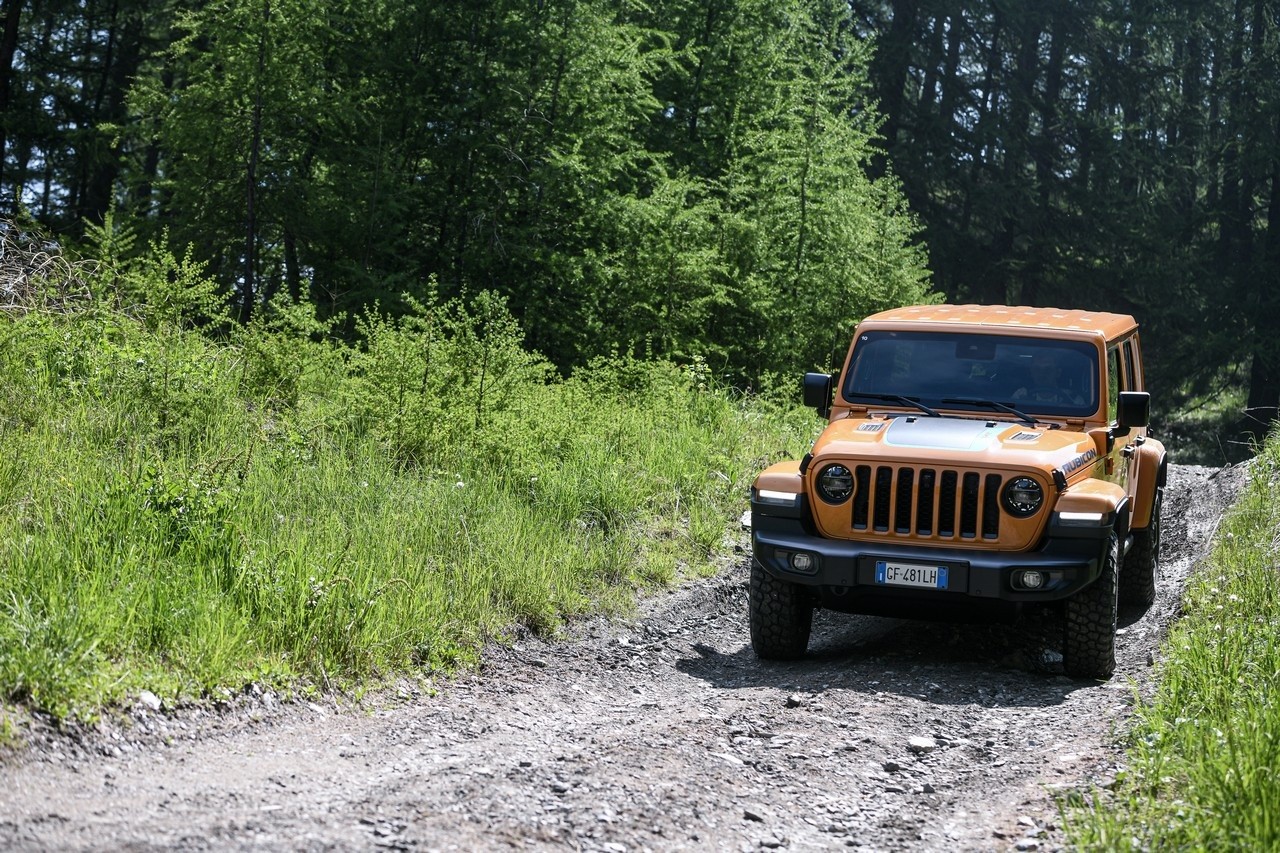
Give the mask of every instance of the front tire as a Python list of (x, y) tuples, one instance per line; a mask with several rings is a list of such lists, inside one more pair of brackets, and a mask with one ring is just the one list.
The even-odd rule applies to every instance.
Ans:
[(804, 587), (774, 577), (753, 560), (749, 592), (749, 618), (752, 647), (758, 658), (769, 660), (793, 660), (802, 657), (806, 652), (812, 626), (813, 604)]
[(1118, 600), (1118, 539), (1112, 532), (1099, 577), (1090, 585), (1066, 601), (1066, 619), (1063, 660), (1065, 672), (1075, 678), (1105, 680), (1114, 673)]
[(1133, 532), (1133, 542), (1125, 558), (1120, 577), (1119, 600), (1121, 604), (1148, 607), (1154, 602), (1156, 593), (1156, 580), (1158, 568), (1158, 554), (1161, 538), (1161, 519), (1164, 487), (1156, 487), (1150, 519), (1148, 527)]

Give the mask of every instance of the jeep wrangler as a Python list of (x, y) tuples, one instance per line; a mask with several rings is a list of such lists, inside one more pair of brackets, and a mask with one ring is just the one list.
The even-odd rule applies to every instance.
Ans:
[(895, 309), (868, 317), (857, 327), (839, 381), (824, 373), (804, 375), (804, 400), (829, 422), (803, 459), (774, 464), (757, 476), (750, 493), (753, 554), (749, 595), (750, 634), (755, 654), (764, 659), (795, 659), (806, 653), (815, 606), (851, 613), (916, 617), (1013, 608), (1023, 603), (1061, 602), (1065, 609), (1062, 666), (1074, 678), (1106, 679), (1115, 671), (1117, 603), (1147, 606), (1154, 600), (1167, 459), (1163, 445), (1147, 435), (1150, 401), (1144, 382), (1137, 322), (1129, 315), (1043, 308), (964, 305), (931, 305)]

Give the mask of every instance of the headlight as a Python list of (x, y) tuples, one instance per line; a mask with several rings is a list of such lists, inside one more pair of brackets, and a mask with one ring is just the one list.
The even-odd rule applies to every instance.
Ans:
[(1029, 477), (1017, 477), (1009, 482), (1005, 487), (1003, 493), (1003, 502), (1006, 510), (1015, 516), (1023, 518), (1033, 515), (1041, 507), (1044, 497), (1043, 489), (1037, 481)]
[(832, 504), (839, 504), (847, 500), (852, 494), (854, 490), (854, 482), (852, 473), (846, 466), (835, 464), (826, 467), (819, 472), (816, 482), (818, 495), (825, 501)]

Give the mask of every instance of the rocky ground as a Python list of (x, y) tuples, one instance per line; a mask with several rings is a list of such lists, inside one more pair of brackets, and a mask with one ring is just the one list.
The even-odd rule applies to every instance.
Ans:
[(572, 639), (550, 644), (529, 640), (489, 651), (479, 672), (434, 686), (402, 682), (398, 691), (360, 702), (281, 702), (271, 694), (252, 690), (216, 707), (166, 709), (148, 694), (129, 716), (74, 735), (29, 730), (27, 747), (0, 762), (0, 849), (413, 849), (731, 850), (864, 848), (878, 850), (1051, 850), (1064, 843), (1054, 798), (1069, 790), (1109, 784), (1124, 758), (1120, 743), (1134, 694), (1152, 689), (1161, 638), (1177, 611), (1179, 595), (1244, 478), (1240, 470), (1181, 466), (1170, 471), (1158, 602), (1144, 612), (1122, 611), (1118, 672), (1108, 683), (1081, 683), (1062, 676), (1058, 654), (1059, 618), (1049, 611), (1029, 613), (1013, 625), (955, 625), (818, 614), (809, 657), (798, 664), (757, 662), (746, 638), (746, 552), (720, 575), (648, 601), (632, 621), (583, 624)]

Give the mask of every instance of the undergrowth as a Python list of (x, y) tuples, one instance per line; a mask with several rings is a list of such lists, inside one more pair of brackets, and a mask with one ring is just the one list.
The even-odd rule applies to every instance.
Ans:
[(251, 682), (338, 688), (401, 672), (447, 669), (473, 661), (483, 643), (521, 626), (549, 635), (575, 614), (626, 610), (636, 592), (712, 569), (726, 529), (741, 511), (750, 477), (766, 462), (802, 450), (813, 417), (719, 386), (704, 366), (603, 359), (565, 379), (521, 346), (522, 333), (500, 299), (483, 293), (468, 303), (425, 297), (407, 317), (360, 317), (356, 344), (332, 340), (306, 305), (274, 304), (246, 328), (227, 323), (191, 262), (154, 248), (148, 264), (112, 272), (121, 288), (68, 310), (30, 306), (0, 319), (0, 702), (18, 703), (61, 719), (84, 719), (144, 688), (172, 702)]
[(1066, 811), (1068, 836), (1079, 848), (1114, 850), (1276, 850), (1280, 842), (1280, 674), (1280, 507), (1275, 496), (1280, 483), (1280, 438), (1273, 434), (1253, 464), (1250, 482), (1242, 498), (1221, 523), (1209, 562), (1195, 574), (1184, 596), (1184, 613), (1166, 640), (1157, 693), (1138, 708), (1127, 759), (1129, 766), (1113, 791), (1096, 792)]

